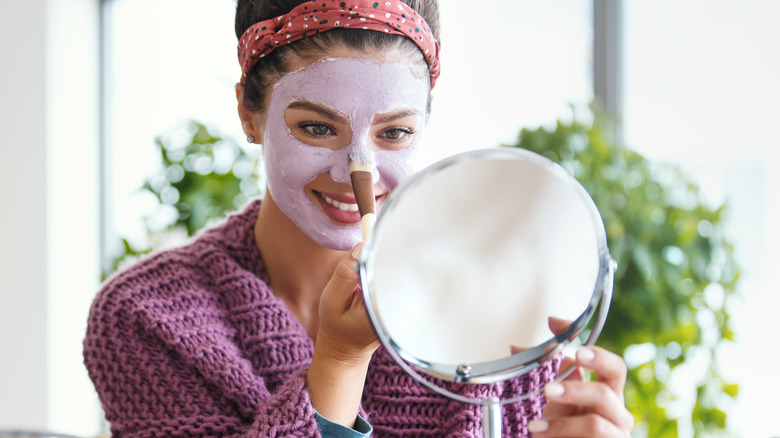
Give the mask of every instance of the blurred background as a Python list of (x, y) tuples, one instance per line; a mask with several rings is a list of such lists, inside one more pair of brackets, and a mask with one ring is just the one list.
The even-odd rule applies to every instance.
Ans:
[[(780, 436), (780, 425), (772, 416), (780, 381), (770, 368), (780, 360), (771, 322), (780, 312), (780, 281), (773, 271), (779, 266), (780, 224), (780, 142), (776, 133), (780, 120), (780, 2), (769, 0), (700, 0), (643, 2), (638, 0), (484, 1), (442, 0), (442, 76), (436, 87), (423, 164), (465, 150), (503, 145), (523, 146), (533, 135), (518, 136), (522, 129), (553, 134), (570, 131), (595, 137), (588, 129), (597, 119), (610, 121), (600, 135), (615, 148), (637, 151), (653, 171), (640, 178), (664, 181), (663, 169), (679, 169), (692, 187), (693, 207), (716, 211), (722, 252), (711, 259), (735, 260), (739, 276), (706, 271), (709, 281), (699, 292), (703, 301), (689, 305), (697, 331), (691, 344), (643, 339), (621, 352), (637, 375), (636, 387), (653, 382), (661, 387), (636, 397), (637, 436)], [(233, 29), (234, 1), (225, 0), (0, 0), (0, 127), (3, 134), (0, 195), (0, 429), (46, 429), (88, 437), (106, 432), (99, 405), (80, 358), (88, 308), (102, 280), (122, 256), (157, 245), (156, 232), (168, 230), (181, 212), (172, 207), (186, 195), (160, 152), (210, 142), (229, 152), (233, 174), (240, 182), (231, 202), (236, 207), (262, 191), (262, 175), (253, 175), (245, 163), (256, 163), (260, 151), (245, 144), (236, 113), (234, 85), (239, 76)], [(216, 159), (207, 163), (198, 153), (179, 157), (182, 169), (203, 176), (215, 173)], [(666, 250), (648, 255), (675, 266), (684, 264), (677, 252)], [(711, 231), (700, 222), (696, 235), (712, 243)], [(706, 343), (708, 354), (702, 357), (696, 347)], [(707, 389), (714, 378), (719, 383), (714, 394)], [(638, 178), (629, 172), (621, 177), (628, 181)], [(666, 306), (661, 296), (652, 305)], [(658, 279), (644, 276), (648, 286)]]

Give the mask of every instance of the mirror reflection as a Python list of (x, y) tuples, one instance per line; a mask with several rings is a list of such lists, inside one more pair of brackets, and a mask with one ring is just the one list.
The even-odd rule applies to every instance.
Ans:
[(558, 166), (540, 156), (521, 150), (504, 151), (488, 150), (467, 153), (433, 166), (417, 176), (391, 196), (381, 214), (367, 251), (368, 300), (376, 316), (376, 324), (403, 354), (420, 362), (456, 365), (493, 361), (544, 343), (556, 333), (566, 333), (569, 321), (575, 321), (586, 311), (598, 293), (597, 287), (606, 249), (603, 226), (592, 202), (581, 186)]

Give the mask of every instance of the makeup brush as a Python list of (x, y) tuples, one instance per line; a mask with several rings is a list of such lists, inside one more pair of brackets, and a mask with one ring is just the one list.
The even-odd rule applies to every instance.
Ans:
[(376, 207), (375, 198), (373, 190), (373, 173), (375, 166), (373, 154), (369, 152), (359, 151), (349, 153), (349, 168), (352, 185), (361, 218), (361, 222), (363, 235), (363, 240), (366, 240), (376, 220)]

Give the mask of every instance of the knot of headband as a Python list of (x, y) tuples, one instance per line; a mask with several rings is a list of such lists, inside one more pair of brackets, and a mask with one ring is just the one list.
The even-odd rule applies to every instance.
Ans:
[(256, 62), (277, 48), (303, 38), (336, 28), (361, 29), (403, 35), (413, 40), (423, 53), (429, 66), (431, 85), (433, 87), (439, 75), (439, 46), (426, 22), (417, 12), (398, 0), (381, 1), (359, 0), (342, 1), (338, 0), (313, 0), (304, 3), (292, 9), (288, 14), (254, 24), (245, 31), (238, 43), (238, 56), (242, 71), (242, 84)]

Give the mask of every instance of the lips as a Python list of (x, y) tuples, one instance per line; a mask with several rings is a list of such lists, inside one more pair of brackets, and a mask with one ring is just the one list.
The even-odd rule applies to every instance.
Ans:
[(327, 204), (346, 212), (346, 211), (353, 212), (358, 211), (358, 206), (356, 202), (339, 202), (324, 194), (320, 193), (319, 195)]
[(319, 204), (322, 210), (329, 218), (333, 222), (340, 225), (355, 225), (360, 223), (360, 216), (357, 205), (354, 197), (350, 198), (344, 195), (326, 194), (315, 191), (314, 193)]
[[(314, 191), (315, 196), (323, 212), (334, 222), (341, 225), (355, 225), (359, 224), (361, 220), (356, 201), (353, 196), (318, 192)], [(376, 200), (378, 204), (383, 196), (378, 196)]]

